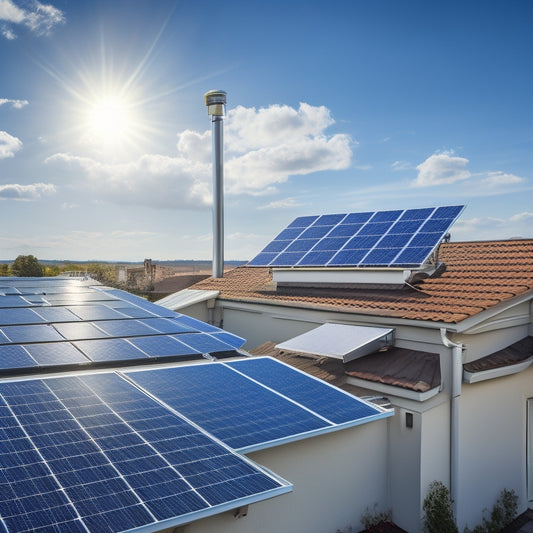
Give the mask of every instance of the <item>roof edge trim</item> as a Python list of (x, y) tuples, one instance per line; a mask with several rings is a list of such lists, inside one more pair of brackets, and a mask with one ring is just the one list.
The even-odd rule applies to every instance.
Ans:
[(440, 393), (441, 391), (441, 386), (436, 387), (425, 392), (418, 392), (404, 388), (391, 385), (388, 385), (374, 381), (348, 376), (346, 382), (348, 384), (367, 389), (373, 390), (384, 394), (387, 396), (395, 396), (420, 402), (424, 402)]
[(533, 355), (527, 359), (518, 363), (497, 368), (475, 372), (469, 372), (463, 369), (463, 382), (470, 384), (519, 373), (525, 370), (533, 364)]

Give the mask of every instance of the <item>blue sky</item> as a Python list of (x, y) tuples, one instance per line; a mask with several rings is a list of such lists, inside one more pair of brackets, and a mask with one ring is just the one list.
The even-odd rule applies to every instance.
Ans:
[(249, 260), (296, 216), (460, 204), (468, 206), (452, 229), (452, 241), (533, 237), (533, 119), (531, 96), (533, 81), (533, 2), (477, 1), (322, 0), (239, 1), (185, 0), (53, 0), (49, 2), (0, 0), (0, 259), (9, 260), (20, 254), (34, 254), (40, 259), (106, 260), (209, 259), (211, 255), (211, 125), (203, 98), (208, 89), (225, 89), (228, 101), (225, 133), (225, 258)]

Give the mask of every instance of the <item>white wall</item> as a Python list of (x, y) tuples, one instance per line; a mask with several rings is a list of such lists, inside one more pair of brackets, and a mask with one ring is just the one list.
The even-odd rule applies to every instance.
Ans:
[(520, 496), (520, 512), (527, 507), (526, 477), (526, 404), (527, 398), (533, 397), (533, 367), (520, 373), (469, 385), (463, 384), (460, 407), (460, 434), (461, 444), (459, 461), (460, 483), (458, 509), (458, 521), (461, 528), (467, 524), (472, 527), (481, 522), (483, 508), (491, 509), (503, 488), (512, 489)]
[(387, 463), (386, 436), (388, 419), (382, 419), (360, 426), (249, 454), (250, 458), (294, 484), (294, 491), (269, 500), (250, 505), (247, 517), (235, 519), (231, 511), (192, 523), (183, 528), (183, 533), (326, 533), (347, 532), (350, 526), (354, 532), (362, 530), (360, 520), (367, 507), (371, 509), (377, 503), (380, 510), (387, 509), (387, 486), (386, 479)]

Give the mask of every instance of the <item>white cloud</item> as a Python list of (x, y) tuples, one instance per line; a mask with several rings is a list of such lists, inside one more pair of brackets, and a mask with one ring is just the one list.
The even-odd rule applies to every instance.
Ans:
[(469, 160), (461, 157), (455, 156), (453, 151), (445, 151), (443, 152), (434, 154), (429, 157), (422, 163), (417, 166), (418, 175), (412, 184), (418, 187), (423, 187), (450, 184), (470, 178), (472, 174), (465, 168)]
[(30, 103), (26, 100), (16, 100), (10, 99), (0, 98), (0, 106), (8, 104), (11, 104), (12, 107), (16, 109), (20, 109)]
[(305, 205), (299, 202), (294, 198), (290, 197), (277, 201), (273, 201), (266, 205), (260, 207), (257, 209), (281, 209), (299, 207)]
[(12, 136), (4, 131), (0, 131), (0, 159), (8, 158), (13, 157), (15, 153), (21, 149), (23, 145), (21, 141), (16, 137)]
[[(297, 110), (287, 106), (276, 105), (262, 109), (240, 107), (229, 111), (224, 130), (225, 151), (224, 156), (225, 164), (224, 171), (225, 189), (228, 194), (244, 194), (261, 195), (274, 193), (276, 184), (286, 182), (290, 176), (303, 175), (323, 170), (345, 169), (351, 164), (353, 140), (346, 134), (335, 134), (328, 137), (323, 131), (334, 122), (326, 107), (315, 107), (302, 103)], [(52, 156), (46, 161), (72, 165), (83, 171), (94, 190), (104, 198), (115, 202), (173, 208), (203, 208), (211, 204), (211, 133), (186, 130), (178, 134), (177, 156), (145, 155), (135, 161), (125, 164), (105, 164), (92, 159), (63, 153)]]
[[(28, 5), (28, 9), (21, 8), (11, 0), (0, 0), (0, 21), (10, 24), (16, 24), (24, 26), (37, 35), (48, 35), (56, 25), (66, 22), (62, 11), (50, 4), (42, 4), (38, 0), (34, 0)], [(14, 31), (9, 27), (4, 25), (2, 32), (5, 38), (10, 39), (16, 38)]]
[(524, 178), (511, 174), (500, 171), (493, 172), (488, 172), (487, 177), (481, 180), (481, 182), (484, 186), (491, 187), (498, 187), (504, 185), (509, 185), (513, 184), (522, 183), (526, 181)]
[(102, 199), (121, 204), (143, 205), (162, 208), (198, 208), (210, 206), (211, 198), (207, 179), (210, 175), (210, 166), (179, 157), (174, 158), (160, 155), (145, 155), (133, 162), (120, 164), (104, 164), (92, 159), (65, 154), (57, 154), (47, 159), (47, 163), (57, 163), (66, 164), (83, 171), (87, 178), (86, 182), (97, 195), (101, 195)]
[(11, 30), (7, 28), (2, 28), (2, 30), (1, 31), (3, 36), (8, 40), (12, 40), (16, 39), (16, 34)]
[(412, 165), (407, 161), (402, 160), (398, 160), (391, 164), (391, 167), (393, 171), (398, 171), (410, 169), (412, 168)]
[(533, 212), (523, 212), (512, 215), (507, 218), (485, 217), (479, 217), (465, 220), (460, 219), (451, 227), (451, 232), (453, 240), (496, 240), (525, 237), (531, 236), (531, 225), (533, 221)]
[(52, 184), (37, 183), (28, 185), (12, 184), (0, 185), (0, 199), (6, 200), (35, 201), (40, 199), (43, 194), (52, 194), (56, 192), (56, 187)]

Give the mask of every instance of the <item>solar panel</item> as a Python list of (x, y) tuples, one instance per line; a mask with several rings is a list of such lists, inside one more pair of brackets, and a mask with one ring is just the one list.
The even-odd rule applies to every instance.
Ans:
[(176, 317), (176, 313), (161, 306), (157, 305), (125, 291), (114, 289), (106, 290), (106, 293), (119, 299), (131, 303), (149, 313), (149, 316), (166, 317)]
[[(242, 451), (252, 451), (280, 443), (334, 430), (347, 425), (354, 425), (385, 416), (382, 410), (329, 385), (270, 358), (249, 358), (228, 363), (191, 364), (186, 366), (124, 372), (128, 377), (156, 398), (168, 405), (211, 433), (233, 448)], [(262, 371), (271, 372), (268, 376), (261, 376)]]
[(33, 311), (38, 315), (43, 318), (43, 320), (50, 323), (57, 322), (66, 322), (79, 321), (80, 318), (67, 309), (62, 307), (47, 307), (43, 306), (43, 307), (34, 308)]
[(66, 342), (52, 342), (48, 343), (22, 345), (36, 362), (40, 366), (56, 365), (85, 364), (90, 361), (70, 343)]
[(23, 347), (18, 345), (0, 345), (0, 370), (8, 370), (33, 367), (37, 366), (37, 362), (33, 359)]
[(201, 356), (201, 352), (187, 345), (180, 342), (176, 337), (166, 336), (151, 336), (149, 337), (135, 337), (128, 339), (132, 344), (143, 351), (150, 357), (188, 356), (192, 356), (196, 357)]
[(11, 308), (13, 309), (0, 308), (0, 326), (10, 325), (42, 323), (46, 321), (32, 310), (27, 308)]
[(67, 309), (83, 320), (91, 321), (94, 320), (104, 320), (125, 318), (125, 315), (114, 309), (102, 304), (102, 305), (69, 306)]
[(216, 363), (130, 372), (125, 373), (147, 391), (214, 435), (234, 449), (241, 449), (284, 438), (288, 435), (300, 434), (323, 428), (329, 424), (324, 420), (231, 370)]
[[(63, 340), (62, 336), (57, 332), (55, 328), (50, 325), (40, 324), (33, 324), (35, 325), (13, 326), (6, 326), (1, 328), (2, 333), (7, 337), (9, 343), (25, 343), (40, 342), (59, 341)], [(4, 342), (0, 337), (0, 343)]]
[(271, 358), (263, 357), (259, 357), (230, 362), (225, 364), (262, 384), (267, 387), (274, 389), (288, 398), (324, 417), (336, 424), (342, 424), (352, 420), (358, 420), (375, 415), (378, 411), (375, 406), (369, 404), (339, 389), (332, 387), (323, 381), (314, 378), (308, 375)]
[(218, 508), (238, 507), (240, 502), (258, 501), (291, 490), (290, 485), (236, 454), (114, 374), (96, 374), (77, 377), (64, 377), (16, 382), (0, 383), (0, 488), (0, 513), (4, 529), (9, 532), (51, 530), (58, 531), (115, 532), (164, 522), (160, 527), (172, 527), (191, 520), (195, 512), (201, 512), (203, 517), (220, 512)]
[(416, 268), (424, 264), (462, 211), (465, 206), (445, 206), (429, 208), (299, 217), (294, 221), (249, 262), (247, 266), (296, 267), (381, 267)]
[(117, 361), (145, 359), (148, 357), (145, 353), (136, 347), (125, 339), (114, 338), (112, 339), (86, 340), (74, 342), (74, 345), (91, 360), (96, 362), (109, 361)]

